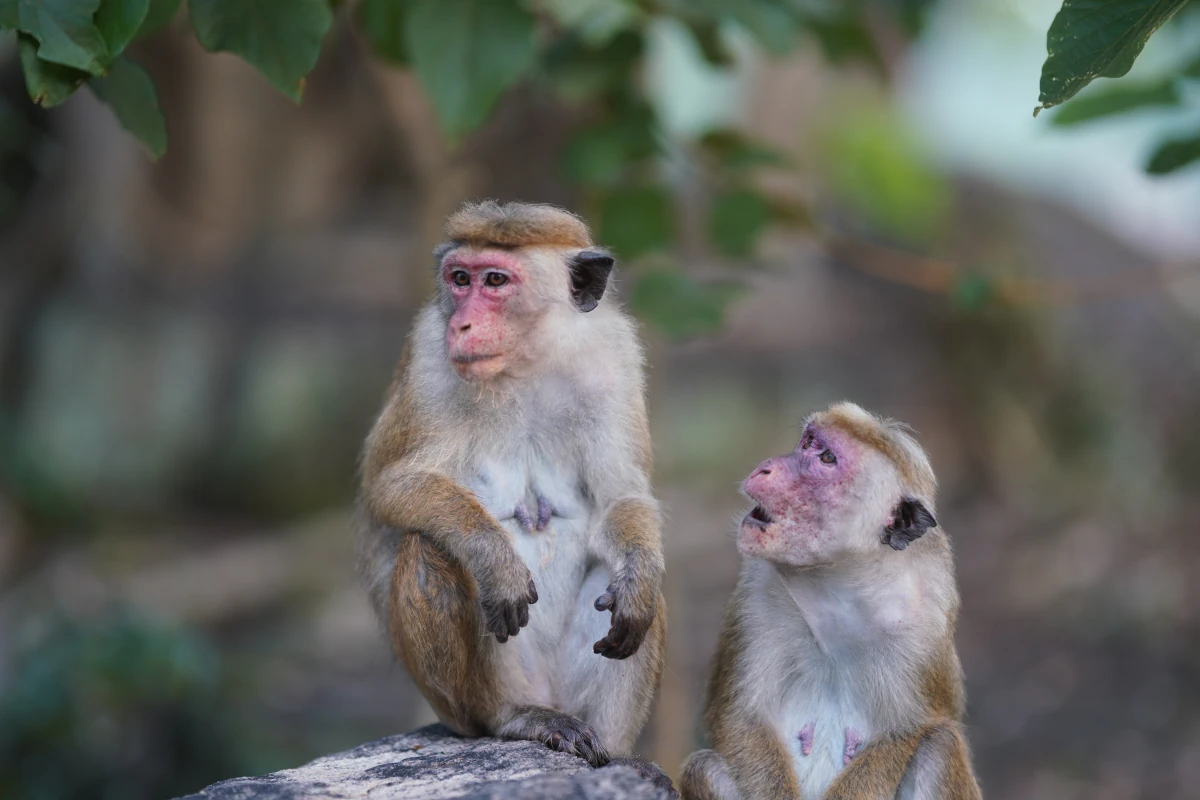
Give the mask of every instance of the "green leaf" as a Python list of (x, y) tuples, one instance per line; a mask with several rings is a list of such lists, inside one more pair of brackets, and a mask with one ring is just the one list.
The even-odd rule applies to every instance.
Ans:
[(1146, 171), (1151, 174), (1160, 175), (1175, 171), (1200, 160), (1200, 134), (1192, 137), (1170, 140), (1160, 145), (1152, 155), (1146, 166)]
[(648, 186), (614, 190), (603, 197), (601, 204), (600, 241), (625, 258), (632, 258), (647, 252), (670, 247), (675, 238), (675, 224), (673, 206), (670, 195), (661, 187)]
[(707, 132), (699, 141), (700, 146), (716, 158), (722, 168), (734, 171), (769, 166), (786, 166), (786, 158), (777, 152), (752, 142), (740, 133), (732, 130), (723, 129)]
[(1047, 35), (1048, 56), (1042, 70), (1038, 111), (1063, 103), (1097, 77), (1120, 77), (1127, 73), (1149, 38), (1160, 26), (1185, 4), (1188, 0), (1064, 0), (1063, 5), (1051, 25)]
[(110, 58), (114, 58), (123, 52), (125, 48), (134, 37), (146, 17), (149, 7), (149, 0), (103, 0), (101, 5), (95, 16), (94, 21), (106, 43)]
[(15, 30), (18, 26), (18, 0), (0, 0), (0, 31), (7, 30)]
[(1057, 126), (1069, 126), (1146, 107), (1161, 106), (1177, 106), (1180, 102), (1180, 94), (1174, 81), (1169, 80), (1140, 86), (1114, 85), (1075, 99), (1052, 117), (1051, 124)]
[(381, 56), (397, 64), (408, 64), (410, 60), (406, 44), (406, 3), (402, 0), (363, 0), (358, 10), (358, 20), (375, 52)]
[(151, 35), (169, 24), (176, 15), (183, 0), (149, 0), (149, 9), (142, 24), (137, 32), (135, 38), (141, 38)]
[(597, 95), (619, 92), (636, 83), (632, 76), (641, 64), (645, 46), (644, 39), (640, 32), (623, 31), (599, 48), (593, 48), (574, 33), (567, 33), (556, 38), (544, 52), (544, 69), (560, 94), (570, 102), (590, 101)]
[(294, 101), (299, 102), (303, 88), (303, 78), (314, 68), (320, 53), (322, 40), (332, 23), (332, 14), (328, 0), (188, 0), (189, 15), (197, 37), (203, 47), (211, 52), (228, 51), (236, 54), (258, 69), (273, 85)]
[(56, 106), (65, 100), (79, 88), (89, 77), (88, 73), (68, 67), (43, 61), (37, 57), (38, 44), (29, 34), (20, 34), (18, 44), (20, 58), (29, 95), (33, 102), (46, 108)]
[(977, 274), (965, 274), (954, 283), (950, 296), (955, 307), (965, 311), (973, 311), (981, 309), (992, 300), (995, 288), (991, 279), (985, 275)]
[(681, 339), (712, 333), (720, 329), (727, 306), (743, 292), (742, 286), (734, 284), (700, 284), (682, 272), (659, 269), (640, 278), (633, 287), (630, 300), (633, 311), (670, 338)]
[(594, 186), (613, 185), (628, 167), (659, 152), (655, 135), (653, 111), (645, 107), (635, 106), (627, 109), (617, 117), (581, 131), (567, 143), (563, 153), (562, 170), (567, 179), (580, 184)]
[(90, 87), (96, 96), (111, 107), (123, 127), (140, 141), (153, 158), (157, 159), (166, 152), (167, 136), (165, 121), (159, 108), (156, 92), (150, 76), (138, 65), (122, 57), (114, 60), (108, 76), (91, 80)]
[(513, 0), (414, 0), (407, 18), (407, 49), (419, 78), (429, 94), (445, 131), (452, 136), (457, 136), (477, 127), (485, 120), (502, 94), (533, 66), (537, 54), (536, 19)]
[(730, 257), (743, 257), (751, 253), (755, 243), (773, 215), (768, 202), (758, 193), (751, 189), (741, 188), (720, 194), (714, 200), (709, 211), (709, 234), (714, 244), (721, 253)]
[(100, 0), (18, 0), (18, 25), (20, 30), (30, 35), (40, 43), (37, 54), (41, 60), (76, 68), (98, 76), (104, 73), (108, 59), (108, 49), (100, 32), (93, 23), (93, 16), (100, 4)]

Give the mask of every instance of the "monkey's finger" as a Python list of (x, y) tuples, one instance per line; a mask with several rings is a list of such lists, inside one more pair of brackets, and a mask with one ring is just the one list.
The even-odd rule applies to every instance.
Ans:
[(615, 605), (615, 596), (611, 591), (607, 591), (595, 600), (594, 607), (599, 611), (603, 611), (612, 610)]
[(502, 644), (507, 642), (509, 637), (505, 634), (501, 633), (497, 633), (495, 634), (497, 642)]
[(518, 612), (519, 616), (518, 622), (521, 627), (525, 627), (529, 621), (529, 614), (528, 605), (522, 604), (519, 608)]
[(506, 605), (504, 611), (504, 620), (506, 625), (507, 631), (510, 636), (515, 636), (520, 632), (520, 628), (518, 610), (515, 604), (511, 605)]
[(529, 580), (527, 597), (530, 604), (535, 604), (538, 600), (538, 594), (534, 580), (532, 578)]

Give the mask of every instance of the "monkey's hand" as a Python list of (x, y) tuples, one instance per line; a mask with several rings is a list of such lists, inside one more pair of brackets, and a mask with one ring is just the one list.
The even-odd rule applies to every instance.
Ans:
[(537, 602), (538, 598), (536, 587), (529, 570), (507, 541), (502, 546), (495, 549), (486, 566), (474, 572), (487, 631), (495, 635), (498, 642), (503, 643), (511, 636), (515, 636), (529, 621), (529, 605)]
[(619, 578), (608, 586), (604, 594), (597, 598), (594, 605), (598, 611), (612, 611), (611, 625), (607, 635), (593, 645), (593, 652), (608, 658), (624, 660), (637, 652), (654, 620), (657, 609), (657, 587), (642, 587), (640, 591), (633, 581)]

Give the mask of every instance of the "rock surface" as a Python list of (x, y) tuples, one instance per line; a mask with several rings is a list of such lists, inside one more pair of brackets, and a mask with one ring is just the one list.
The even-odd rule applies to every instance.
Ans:
[(536, 742), (460, 738), (441, 725), (432, 725), (410, 733), (378, 740), (341, 753), (323, 757), (303, 766), (258, 777), (237, 778), (219, 782), (181, 800), (299, 800), (303, 798), (438, 800), (445, 798), (518, 798), (577, 798), (581, 800), (665, 800), (669, 795), (629, 767), (612, 765), (596, 770), (577, 757), (555, 752)]

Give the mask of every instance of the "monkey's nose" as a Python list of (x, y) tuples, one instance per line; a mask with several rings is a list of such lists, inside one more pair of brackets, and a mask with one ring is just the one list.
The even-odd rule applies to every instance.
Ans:
[(770, 475), (772, 471), (768, 468), (764, 467), (760, 467), (749, 477), (753, 478)]
[(471, 327), (471, 322), (466, 322), (461, 324), (458, 328), (458, 332), (461, 333), (468, 331)]

